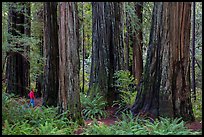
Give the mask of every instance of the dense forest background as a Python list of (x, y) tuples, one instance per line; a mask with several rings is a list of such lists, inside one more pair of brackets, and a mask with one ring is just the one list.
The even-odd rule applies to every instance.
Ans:
[[(163, 117), (167, 118), (180, 119), (171, 125), (175, 125), (182, 120), (186, 122), (198, 121), (202, 121), (202, 2), (43, 2), (2, 2), (2, 99), (3, 115), (2, 126), (4, 134), (30, 134), (29, 128), (37, 126), (42, 123), (39, 128), (34, 129), (31, 134), (73, 134), (77, 127), (87, 125), (85, 120), (106, 118), (110, 115), (108, 111), (114, 109), (114, 116), (127, 122), (121, 125), (131, 124), (135, 125), (134, 121), (127, 121), (130, 117), (134, 118), (138, 116), (145, 119), (157, 121), (162, 124)], [(109, 132), (113, 134), (153, 134), (151, 126), (143, 132), (138, 130), (123, 132), (112, 132), (120, 129), (113, 127), (112, 131), (104, 127), (104, 132), (100, 129), (96, 130), (96, 125), (99, 127), (96, 122), (95, 129), (85, 129), (84, 134), (104, 134)], [(32, 87), (35, 89), (36, 101), (36, 105), (35, 109), (27, 109), (28, 94)], [(163, 129), (168, 128), (163, 125), (161, 130), (154, 134), (164, 133)], [(171, 130), (169, 134), (177, 134)], [(18, 124), (23, 127), (16, 129)], [(191, 134), (187, 130), (184, 134)], [(49, 120), (54, 120), (57, 122), (53, 123)], [(33, 119), (28, 118), (33, 114)], [(63, 121), (59, 117), (68, 120)], [(48, 121), (48, 126), (44, 123)], [(52, 128), (57, 126), (57, 130)], [(16, 126), (12, 126), (15, 122)], [(27, 122), (23, 121), (24, 118)]]

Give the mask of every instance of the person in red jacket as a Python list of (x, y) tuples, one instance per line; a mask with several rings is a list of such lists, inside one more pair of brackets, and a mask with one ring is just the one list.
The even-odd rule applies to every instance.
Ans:
[(30, 98), (30, 102), (29, 107), (31, 105), (33, 108), (35, 106), (34, 99), (35, 97), (34, 92), (34, 88), (32, 88), (32, 89), (28, 95)]

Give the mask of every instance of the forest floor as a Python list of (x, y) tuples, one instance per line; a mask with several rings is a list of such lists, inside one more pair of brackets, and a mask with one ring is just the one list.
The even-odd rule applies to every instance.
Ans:
[[(114, 124), (117, 120), (118, 119), (114, 117), (115, 108), (111, 107), (108, 107), (106, 111), (107, 111), (108, 117), (106, 118), (102, 118), (104, 119), (97, 120), (99, 124), (103, 124), (102, 123), (109, 126), (109, 125)], [(202, 121), (197, 121), (197, 120), (193, 122), (187, 122), (185, 126), (188, 128), (196, 131), (197, 130), (202, 130)], [(39, 98), (35, 99), (35, 108), (36, 108), (42, 105), (42, 98)], [(81, 127), (74, 133), (77, 135), (78, 135), (83, 132), (83, 128)], [(89, 125), (94, 121), (92, 120), (85, 120), (85, 126), (88, 125)]]

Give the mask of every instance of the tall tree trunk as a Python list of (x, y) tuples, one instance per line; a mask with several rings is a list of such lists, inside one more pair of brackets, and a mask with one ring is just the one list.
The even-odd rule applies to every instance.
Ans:
[(85, 54), (84, 39), (84, 4), (82, 1), (82, 56), (83, 54), (82, 58), (83, 62), (82, 60), (82, 91), (84, 94), (84, 86), (85, 82), (84, 75), (84, 67), (85, 63), (84, 65), (85, 58)]
[(110, 31), (111, 37), (111, 41), (110, 50), (111, 48), (109, 55), (110, 53), (110, 66), (112, 69), (112, 73), (109, 74), (109, 84), (110, 82), (109, 88), (110, 86), (108, 93), (108, 103), (111, 104), (112, 104), (114, 100), (118, 100), (119, 98), (118, 92), (117, 89), (113, 88), (112, 86), (114, 83), (113, 74), (118, 71), (121, 70), (125, 70), (124, 51), (124, 31), (123, 33), (124, 27), (124, 3), (122, 2), (111, 2), (110, 4), (111, 22), (111, 33)]
[(175, 48), (170, 48), (170, 70), (171, 86), (172, 96), (174, 115), (176, 117), (181, 117), (185, 120), (189, 120), (193, 121), (195, 119), (194, 118), (192, 110), (190, 86), (190, 43), (191, 13), (191, 3), (189, 2), (184, 2), (180, 3), (178, 2), (176, 3), (170, 3), (170, 12), (174, 11), (174, 12), (170, 14), (170, 30), (174, 30), (169, 33), (170, 37), (170, 47), (174, 47)]
[(149, 113), (155, 116), (160, 116), (181, 117), (185, 120), (195, 120), (192, 111), (192, 106), (190, 96), (190, 74), (189, 59), (190, 31), (190, 21), (191, 3), (186, 2), (182, 3), (163, 3), (159, 2), (154, 4), (152, 26), (150, 36), (150, 41), (144, 75), (144, 83), (143, 88), (138, 94), (136, 98), (135, 103), (131, 109), (134, 114), (136, 114), (140, 112)]
[[(123, 13), (121, 10), (123, 6), (123, 4), (121, 3), (105, 2), (93, 2), (92, 5), (92, 14), (93, 32), (92, 37), (93, 35), (92, 48), (92, 59), (90, 79), (89, 86), (89, 90), (88, 94), (93, 94), (89, 92), (91, 91), (95, 91), (90, 89), (94, 88), (98, 88), (98, 92), (100, 92), (108, 102), (111, 105), (116, 96), (114, 90), (112, 86), (113, 82), (113, 73), (119, 70), (124, 69), (123, 44), (123, 27), (122, 29), (123, 24), (122, 19)], [(95, 94), (97, 93), (92, 93)]]
[(114, 71), (116, 71), (124, 69), (124, 59), (123, 55), (124, 47), (123, 49), (124, 44), (123, 37), (123, 19), (123, 2), (114, 2), (109, 4), (111, 4), (112, 19), (111, 17), (112, 25), (112, 33), (110, 34), (114, 35), (112, 37), (113, 46), (114, 61)]
[(68, 111), (67, 113), (67, 117), (78, 122), (79, 125), (83, 124), (83, 120), (81, 116), (81, 107), (80, 98), (79, 93), (80, 95), (79, 74), (80, 67), (79, 54), (79, 28), (77, 12), (77, 4), (74, 2), (60, 2), (59, 9), (59, 57), (59, 90), (58, 96), (59, 100), (58, 101), (59, 113), (62, 113)]
[(196, 2), (193, 2), (193, 18), (192, 33), (192, 89), (194, 100), (196, 100), (196, 92), (195, 77), (195, 16)]
[[(124, 53), (124, 62), (126, 63), (124, 63), (126, 71), (127, 70), (129, 70), (129, 42), (130, 28), (130, 21), (127, 10), (125, 13), (126, 13), (126, 20), (125, 24), (126, 28), (125, 38)], [(127, 4), (126, 2), (125, 4)]]
[(59, 67), (59, 56), (58, 35), (57, 16), (57, 2), (47, 2), (45, 3), (44, 4), (44, 46), (45, 52), (46, 62), (44, 70), (44, 85), (43, 92), (43, 105), (53, 106), (57, 106), (58, 84)]
[(141, 91), (138, 91), (135, 102), (131, 110), (134, 114), (143, 113), (149, 113), (154, 115), (157, 116), (159, 115), (158, 101), (159, 97), (160, 77), (160, 50), (159, 52), (160, 44), (160, 37), (159, 33), (157, 33), (159, 29), (162, 25), (161, 19), (162, 15), (162, 3), (160, 2), (161, 3), (156, 3), (154, 4), (152, 22), (150, 37), (149, 47), (147, 52), (147, 56), (146, 63), (144, 71), (144, 83), (143, 83)]
[(191, 9), (191, 3), (164, 3), (163, 10), (165, 8), (163, 16), (167, 18), (163, 18), (164, 25), (164, 29), (161, 35), (163, 36), (161, 43), (163, 52), (162, 63), (162, 76), (161, 80), (160, 99), (160, 114), (163, 116), (168, 116), (181, 117), (185, 120), (193, 121), (194, 119), (192, 108), (191, 98), (190, 91), (190, 31), (191, 25), (190, 27)]
[[(18, 41), (14, 38), (17, 37), (22, 38), (24, 34), (26, 37), (30, 37), (30, 3), (22, 2), (12, 2), (10, 3), (9, 4), (9, 13), (8, 18), (9, 16), (8, 33), (10, 34), (8, 38), (9, 45), (10, 51), (6, 53), (8, 57), (7, 62), (6, 74), (7, 78), (7, 92), (9, 93), (13, 93), (17, 95), (24, 96), (28, 93), (29, 89), (28, 89), (30, 84), (29, 71), (29, 62), (28, 58), (29, 52), (29, 45), (23, 42), (15, 42)], [(17, 51), (13, 51), (12, 47), (20, 49)]]
[[(91, 71), (90, 78), (88, 95), (93, 96), (97, 93), (90, 93), (95, 90), (94, 89), (94, 88), (99, 90), (98, 92), (106, 98), (107, 98), (108, 86), (108, 78), (109, 58), (109, 51), (108, 49), (110, 45), (109, 42), (110, 42), (110, 38), (104, 36), (105, 32), (108, 36), (109, 34), (110, 33), (106, 33), (107, 28), (106, 30), (107, 25), (105, 21), (106, 15), (105, 17), (106, 13), (104, 7), (107, 5), (103, 2), (92, 2), (92, 32), (93, 30), (92, 39), (92, 58)], [(108, 11), (110, 10), (108, 9), (107, 9)], [(108, 24), (109, 26), (111, 25), (109, 24)]]
[(142, 10), (143, 2), (136, 2), (135, 7), (135, 13), (137, 17), (137, 23), (138, 29), (137, 27), (134, 33), (133, 50), (133, 73), (134, 77), (136, 80), (136, 84), (139, 84), (142, 74), (143, 70), (143, 62), (142, 51), (143, 43), (142, 45), (143, 40), (142, 33)]

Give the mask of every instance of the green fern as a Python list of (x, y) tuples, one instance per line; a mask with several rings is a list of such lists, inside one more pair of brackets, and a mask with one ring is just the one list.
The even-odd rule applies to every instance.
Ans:
[(84, 119), (92, 119), (97, 118), (99, 119), (104, 118), (108, 115), (107, 114), (105, 110), (105, 107), (107, 104), (106, 100), (105, 102), (103, 98), (103, 97), (98, 94), (96, 94), (95, 98), (92, 98), (83, 94), (84, 93), (80, 93), (80, 98), (82, 106), (82, 112)]
[(17, 101), (16, 102), (17, 97), (9, 94), (4, 94), (3, 92), (2, 101), (2, 118), (3, 116), (2, 123), (2, 133), (5, 135), (32, 135), (47, 134), (52, 135), (50, 134), (60, 135), (62, 134), (67, 135), (74, 134), (74, 130), (77, 129), (78, 125), (77, 123), (67, 119), (67, 112), (58, 115), (57, 108), (51, 107), (45, 108), (47, 107), (39, 107), (35, 109), (26, 109), (19, 105)]
[(182, 122), (180, 118), (174, 119), (168, 118), (164, 118), (160, 117), (160, 120), (156, 119), (155, 119), (154, 123), (153, 123), (148, 120), (138, 116), (133, 116), (130, 112), (128, 113), (122, 113), (121, 118), (113, 125), (107, 126), (103, 124), (99, 125), (99, 124), (95, 122), (91, 125), (85, 128), (84, 132), (81, 134), (86, 135), (105, 135), (109, 134), (116, 135), (199, 135), (202, 133), (197, 131), (192, 131), (186, 128), (183, 120)]

